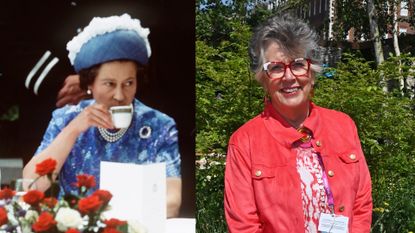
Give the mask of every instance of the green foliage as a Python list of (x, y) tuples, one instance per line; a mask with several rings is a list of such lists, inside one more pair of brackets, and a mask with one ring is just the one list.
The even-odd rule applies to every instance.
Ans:
[[(357, 39), (363, 38), (367, 40), (371, 38), (370, 33), (370, 24), (368, 16), (367, 5), (367, 1), (345, 0), (335, 0), (335, 10), (336, 18), (334, 21), (333, 28), (336, 41), (343, 41), (348, 33), (352, 28)], [(400, 5), (400, 2), (405, 2), (409, 5), (409, 0), (394, 1), (372, 0), (376, 9), (376, 16), (378, 28), (381, 36), (382, 35), (392, 32), (391, 25), (393, 25), (393, 13), (397, 10)], [(414, 14), (410, 15), (407, 17), (400, 17), (398, 21), (401, 22), (406, 22), (413, 27), (414, 23)]]
[(346, 37), (350, 29), (354, 28), (355, 35), (358, 39), (362, 36), (367, 39), (370, 34), (369, 28), (369, 22), (368, 17), (361, 17), (363, 16), (367, 16), (367, 6), (360, 1), (350, 0), (335, 0), (336, 14), (336, 20), (334, 21), (333, 28), (336, 41), (343, 41)]
[(398, 57), (391, 55), (389, 59), (382, 63), (379, 69), (382, 73), (382, 75), (388, 84), (388, 88), (395, 94), (399, 96), (403, 96), (410, 97), (414, 95), (414, 90), (408, 85), (408, 81), (415, 77), (415, 71), (414, 67), (415, 61), (415, 57), (413, 57), (409, 54), (403, 54)]
[[(216, 47), (222, 42), (231, 40), (230, 35), (238, 31), (240, 25), (244, 25), (244, 27), (254, 27), (261, 23), (270, 16), (276, 13), (275, 9), (271, 10), (268, 9), (269, 0), (240, 0), (236, 1), (230, 0), (196, 0), (196, 39), (200, 41), (204, 41), (208, 44)], [(291, 0), (286, 2), (290, 9), (295, 6), (304, 5), (304, 0)]]
[(196, 173), (196, 188), (197, 220), (196, 224), (197, 232), (216, 233), (225, 233), (227, 228), (225, 221), (223, 201), (224, 191), (224, 170), (225, 166), (224, 163), (225, 157), (218, 155), (212, 154), (207, 156), (198, 157)]
[(232, 22), (234, 30), (230, 35), (230, 41), (224, 41), (216, 48), (209, 46), (205, 41), (196, 41), (196, 110), (197, 114), (196, 125), (197, 129), (196, 144), (197, 151), (202, 152), (225, 152), (228, 139), (231, 133), (243, 124), (246, 119), (258, 114), (261, 107), (262, 90), (254, 79), (249, 70), (249, 62), (246, 54), (249, 35), (249, 28), (239, 22)]
[[(250, 71), (247, 53), (247, 47), (251, 32), (251, 25), (256, 24), (265, 17), (263, 12), (257, 11), (248, 24), (236, 17), (228, 17), (233, 14), (223, 14), (229, 11), (232, 6), (219, 5), (213, 11), (207, 2), (211, 3), (215, 1), (204, 1), (204, 9), (199, 11), (196, 16), (196, 29), (197, 33), (196, 52), (196, 123), (197, 130), (196, 141), (196, 152), (205, 155), (199, 158), (196, 175), (197, 232), (216, 233), (222, 233), (227, 231), (223, 209), (224, 169), (224, 156), (217, 155), (225, 153), (230, 135), (246, 121), (259, 113), (262, 107), (263, 91), (254, 79), (253, 75)], [(205, 156), (213, 152), (218, 153)]]
[(224, 40), (229, 40), (228, 34), (233, 29), (227, 24), (228, 20), (232, 15), (231, 9), (222, 3), (221, 0), (198, 0), (196, 3), (196, 39), (206, 41), (213, 45), (217, 44)]
[[(393, 93), (385, 93), (380, 85), (382, 77), (388, 79), (395, 79), (399, 73), (397, 73), (396, 58), (391, 58), (387, 61), (377, 70), (373, 70), (370, 63), (348, 54), (343, 54), (343, 61), (337, 66), (335, 78), (329, 79), (320, 77), (314, 100), (319, 105), (345, 112), (353, 118), (357, 125), (362, 146), (371, 172), (374, 206), (372, 232), (407, 232), (415, 229), (415, 195), (412, 190), (415, 183), (414, 171), (415, 167), (415, 117), (413, 109), (413, 102), (408, 98)], [(408, 70), (409, 66), (405, 66), (404, 61), (400, 70)], [(407, 57), (402, 60), (411, 59)]]

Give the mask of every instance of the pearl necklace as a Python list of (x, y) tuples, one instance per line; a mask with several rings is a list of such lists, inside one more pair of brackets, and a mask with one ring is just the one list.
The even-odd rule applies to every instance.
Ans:
[(128, 128), (124, 128), (120, 129), (117, 131), (113, 133), (108, 131), (109, 130), (103, 129), (105, 128), (98, 127), (98, 130), (100, 134), (103, 138), (106, 141), (111, 143), (119, 140), (126, 132)]

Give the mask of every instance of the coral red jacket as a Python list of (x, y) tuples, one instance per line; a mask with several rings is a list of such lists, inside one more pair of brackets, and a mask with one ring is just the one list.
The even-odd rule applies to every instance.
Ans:
[[(280, 117), (269, 103), (262, 113), (242, 126), (232, 136), (229, 143), (226, 165), (225, 178), (225, 211), (229, 232), (234, 233), (304, 233), (304, 215), (301, 197), (300, 178), (296, 169), (296, 150), (291, 147), (294, 142), (303, 136)], [(372, 209), (371, 184), (370, 176), (353, 120), (344, 113), (319, 107), (311, 103), (310, 116), (304, 121), (304, 126), (312, 130), (313, 134), (312, 145), (322, 156), (330, 187), (334, 196), (335, 213), (349, 217), (349, 233), (363, 233), (370, 232)]]

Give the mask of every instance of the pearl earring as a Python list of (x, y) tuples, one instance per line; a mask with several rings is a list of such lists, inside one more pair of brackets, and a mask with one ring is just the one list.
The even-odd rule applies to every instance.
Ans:
[(89, 88), (86, 93), (89, 95), (93, 94), (92, 93), (92, 92)]

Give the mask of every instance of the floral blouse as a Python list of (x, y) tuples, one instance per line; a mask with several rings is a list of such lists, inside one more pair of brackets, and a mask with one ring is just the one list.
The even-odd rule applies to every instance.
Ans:
[[(76, 193), (76, 187), (72, 185), (76, 182), (76, 176), (79, 174), (87, 174), (95, 176), (97, 184), (96, 189), (99, 188), (100, 170), (100, 161), (106, 161), (127, 163), (144, 164), (162, 162), (166, 162), (166, 177), (180, 177), (180, 156), (178, 148), (178, 132), (176, 128), (174, 120), (165, 114), (146, 106), (136, 99), (133, 101), (134, 109), (134, 115), (130, 126), (123, 136), (117, 141), (111, 143), (106, 141), (100, 134), (98, 129), (95, 126), (90, 128), (79, 136), (65, 162), (59, 174), (60, 191), (60, 195), (70, 193)], [(49, 146), (56, 137), (82, 110), (95, 102), (95, 100), (85, 100), (76, 105), (68, 105), (53, 112), (51, 120), (42, 141), (35, 154), (39, 153)]]
[(327, 202), (327, 196), (324, 188), (322, 176), (323, 176), (323, 171), (318, 156), (319, 156), (314, 150), (310, 142), (306, 142), (298, 145), (297, 150), (297, 172), (299, 173), (301, 182), (302, 204), (304, 212), (305, 233), (317, 233), (319, 218), (321, 213), (329, 213), (329, 210)]

